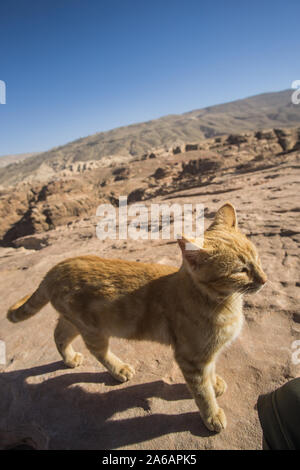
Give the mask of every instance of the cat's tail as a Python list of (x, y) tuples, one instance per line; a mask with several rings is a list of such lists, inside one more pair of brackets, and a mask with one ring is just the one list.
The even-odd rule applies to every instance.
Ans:
[(20, 300), (10, 307), (7, 313), (7, 319), (14, 323), (22, 321), (29, 318), (39, 312), (49, 301), (43, 281), (38, 288), (33, 294), (29, 294)]

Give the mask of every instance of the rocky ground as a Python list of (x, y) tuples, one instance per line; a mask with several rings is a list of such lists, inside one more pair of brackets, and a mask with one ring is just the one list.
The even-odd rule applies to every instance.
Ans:
[[(253, 133), (209, 139), (191, 149), (173, 149), (168, 155), (142, 156), (126, 166), (119, 165), (86, 172), (84, 178), (67, 179), (50, 182), (34, 194), (33, 187), (21, 189), (32, 193), (28, 206), (19, 189), (9, 194), (11, 206), (6, 192), (2, 200), (2, 235), (4, 242), (0, 252), (0, 339), (6, 342), (7, 365), (0, 365), (0, 449), (24, 443), (39, 449), (260, 449), (262, 436), (256, 409), (257, 397), (300, 375), (300, 364), (292, 360), (293, 342), (300, 339), (299, 291), (299, 221), (299, 130), (289, 131), (269, 131), (264, 134)], [(241, 335), (219, 358), (218, 371), (228, 383), (228, 391), (218, 400), (228, 416), (228, 428), (220, 434), (212, 434), (202, 424), (197, 408), (187, 389), (169, 348), (151, 344), (112, 340), (112, 349), (136, 368), (136, 375), (129, 383), (118, 384), (88, 352), (80, 338), (74, 342), (77, 349), (85, 354), (84, 364), (75, 370), (65, 368), (54, 345), (53, 332), (57, 315), (49, 304), (34, 317), (22, 323), (12, 324), (6, 320), (6, 309), (18, 299), (34, 289), (48, 269), (66, 257), (92, 253), (105, 257), (180, 265), (180, 253), (175, 240), (109, 240), (101, 241), (96, 236), (95, 203), (92, 196), (98, 180), (97, 201), (116, 201), (119, 194), (132, 194), (131, 201), (178, 203), (204, 203), (207, 224), (219, 206), (227, 200), (236, 205), (240, 227), (258, 247), (269, 282), (260, 293), (245, 298), (245, 323)], [(19, 221), (30, 208), (30, 214), (23, 221), (31, 223), (30, 231), (17, 231)], [(19, 201), (19, 214), (11, 201)], [(51, 209), (47, 217), (42, 210)], [(83, 200), (79, 211), (80, 196)]]

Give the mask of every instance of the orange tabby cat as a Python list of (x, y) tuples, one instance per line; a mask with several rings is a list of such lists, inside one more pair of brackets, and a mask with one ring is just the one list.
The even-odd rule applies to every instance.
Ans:
[(183, 238), (178, 241), (184, 258), (180, 270), (167, 266), (115, 260), (102, 259), (96, 256), (81, 256), (65, 260), (51, 269), (33, 294), (25, 297), (8, 310), (8, 319), (13, 322), (21, 321), (35, 314), (50, 301), (60, 315), (54, 335), (58, 350), (67, 366), (76, 367), (82, 363), (82, 355), (74, 351), (71, 345), (72, 340), (80, 333), (89, 351), (120, 381), (128, 381), (135, 371), (109, 350), (109, 337), (156, 341), (173, 346), (175, 358), (196, 401), (203, 421), (209, 430), (219, 432), (226, 427), (226, 417), (215, 398), (226, 391), (226, 382), (214, 372), (216, 359), (223, 347), (237, 337), (242, 327), (242, 293), (257, 292), (266, 282), (266, 276), (263, 271), (254, 245), (238, 230), (235, 209), (231, 204), (227, 203), (218, 210), (212, 225), (205, 232), (202, 247), (199, 241)]

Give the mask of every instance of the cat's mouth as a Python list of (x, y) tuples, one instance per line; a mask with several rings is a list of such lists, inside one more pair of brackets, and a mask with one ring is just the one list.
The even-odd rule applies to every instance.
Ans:
[(246, 288), (245, 293), (248, 294), (257, 293), (262, 290), (265, 285), (266, 284), (258, 284), (260, 285), (256, 284), (251, 284), (250, 286)]

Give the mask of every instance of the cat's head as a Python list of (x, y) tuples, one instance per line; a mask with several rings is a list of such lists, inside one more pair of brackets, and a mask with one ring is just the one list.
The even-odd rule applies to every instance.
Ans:
[(183, 257), (183, 266), (190, 274), (196, 283), (207, 289), (208, 293), (215, 294), (219, 296), (227, 296), (235, 292), (250, 293), (254, 293), (259, 291), (263, 287), (267, 280), (266, 275), (262, 269), (260, 260), (256, 249), (252, 242), (238, 229), (236, 212), (232, 204), (226, 203), (218, 210), (212, 223), (208, 229), (204, 232), (204, 242), (200, 242), (196, 239), (188, 239), (184, 237), (178, 241)]

